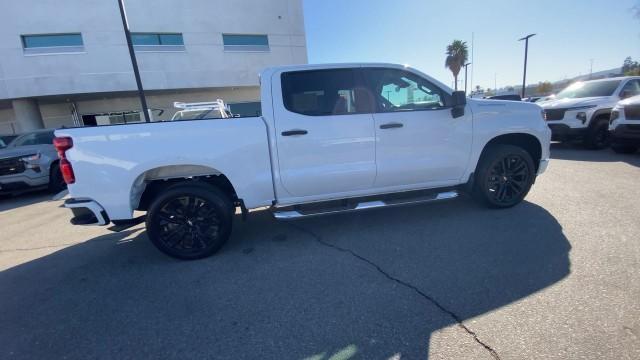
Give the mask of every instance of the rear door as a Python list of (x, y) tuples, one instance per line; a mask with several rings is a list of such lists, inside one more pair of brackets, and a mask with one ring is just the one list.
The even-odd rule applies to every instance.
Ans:
[(430, 81), (415, 73), (404, 69), (388, 68), (365, 68), (362, 71), (375, 100), (375, 110), (374, 119), (377, 142), (376, 150), (377, 170), (376, 187), (401, 186), (414, 185), (418, 187), (432, 183), (445, 183), (459, 180), (466, 170), (472, 145), (472, 117), (468, 108), (463, 116), (454, 118), (451, 111), (449, 94)]
[(376, 173), (375, 150), (375, 135), (370, 94), (363, 92), (364, 88), (359, 80), (358, 68), (338, 68), (334, 69), (311, 70), (275, 73), (272, 79), (276, 137), (280, 181), (285, 190), (294, 197), (302, 197), (335, 194), (368, 189), (372, 187)]

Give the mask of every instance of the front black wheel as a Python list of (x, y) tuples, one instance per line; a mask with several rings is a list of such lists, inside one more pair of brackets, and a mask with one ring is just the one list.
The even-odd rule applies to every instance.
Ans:
[(493, 145), (484, 152), (476, 170), (473, 193), (474, 198), (484, 205), (494, 208), (506, 208), (511, 207), (521, 202), (529, 191), (535, 178), (535, 168), (531, 157), (528, 152), (518, 146), (501, 145)]
[(601, 120), (592, 127), (588, 129), (587, 133), (584, 139), (584, 144), (588, 149), (597, 150), (603, 149), (609, 145), (609, 140), (608, 121)]
[(52, 164), (50, 170), (49, 184), (48, 187), (51, 192), (57, 193), (67, 188), (67, 184), (65, 182), (58, 164), (57, 162)]
[(157, 197), (148, 210), (146, 224), (148, 235), (153, 244), (162, 252), (172, 257), (187, 260), (200, 259), (211, 255), (218, 251), (230, 236), (232, 227), (233, 205), (230, 198), (213, 186), (197, 185), (178, 185), (170, 188)]

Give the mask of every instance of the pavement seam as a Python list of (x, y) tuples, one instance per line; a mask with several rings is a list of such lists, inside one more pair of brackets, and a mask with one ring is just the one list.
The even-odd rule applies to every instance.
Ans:
[(65, 243), (63, 244), (46, 246), (30, 248), (22, 248), (6, 249), (0, 250), (0, 253), (14, 252), (29, 251), (58, 248), (71, 246), (83, 243), (85, 242), (83, 241), (79, 242)]
[(455, 313), (444, 306), (431, 296), (427, 294), (415, 286), (391, 275), (374, 262), (358, 254), (350, 249), (341, 247), (323, 240), (322, 237), (312, 231), (298, 225), (289, 223), (290, 226), (312, 237), (317, 242), (322, 245), (344, 253), (347, 253), (359, 260), (375, 268), (380, 273), (388, 279), (414, 291), (423, 298), (432, 304), (441, 311), (451, 317), (456, 322), (457, 326), (467, 333), (469, 335), (473, 337), (474, 341), (487, 350), (494, 359), (500, 360), (498, 353), (490, 346), (481, 340), (479, 338), (477, 334), (463, 323), (462, 319)]

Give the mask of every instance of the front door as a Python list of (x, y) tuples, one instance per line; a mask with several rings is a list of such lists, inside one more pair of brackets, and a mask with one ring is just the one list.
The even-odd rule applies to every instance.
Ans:
[(328, 195), (370, 189), (373, 185), (376, 173), (375, 152), (375, 134), (370, 96), (363, 96), (363, 88), (359, 83), (357, 69), (327, 69), (319, 70), (287, 72), (273, 75), (273, 89), (282, 89), (282, 94), (273, 94), (279, 173), (282, 186), (292, 197), (304, 197), (318, 195)]
[(376, 106), (374, 119), (377, 142), (376, 150), (377, 168), (376, 187), (400, 186), (414, 185), (418, 187), (458, 180), (463, 176), (468, 163), (472, 142), (472, 118), (468, 108), (464, 116), (453, 118), (450, 106), (450, 95), (434, 84), (416, 73), (407, 70), (388, 68), (363, 68), (363, 74), (375, 99)]

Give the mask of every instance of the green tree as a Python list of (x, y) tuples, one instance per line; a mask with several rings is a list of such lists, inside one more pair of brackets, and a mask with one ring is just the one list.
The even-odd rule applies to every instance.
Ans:
[(625, 76), (635, 76), (640, 75), (640, 65), (637, 61), (633, 61), (631, 57), (626, 57), (623, 63), (622, 70), (622, 71)]
[(485, 95), (486, 97), (495, 95), (493, 90), (491, 88), (487, 88), (484, 93), (484, 97)]
[(458, 76), (461, 69), (464, 65), (468, 59), (468, 48), (465, 42), (459, 40), (455, 40), (447, 46), (446, 51), (447, 56), (445, 62), (445, 67), (449, 69), (452, 73), (454, 77), (455, 89), (457, 91), (458, 81)]
[(543, 81), (545, 82), (539, 82), (536, 90), (538, 94), (546, 95), (552, 92), (553, 88), (552, 84), (548, 81)]

